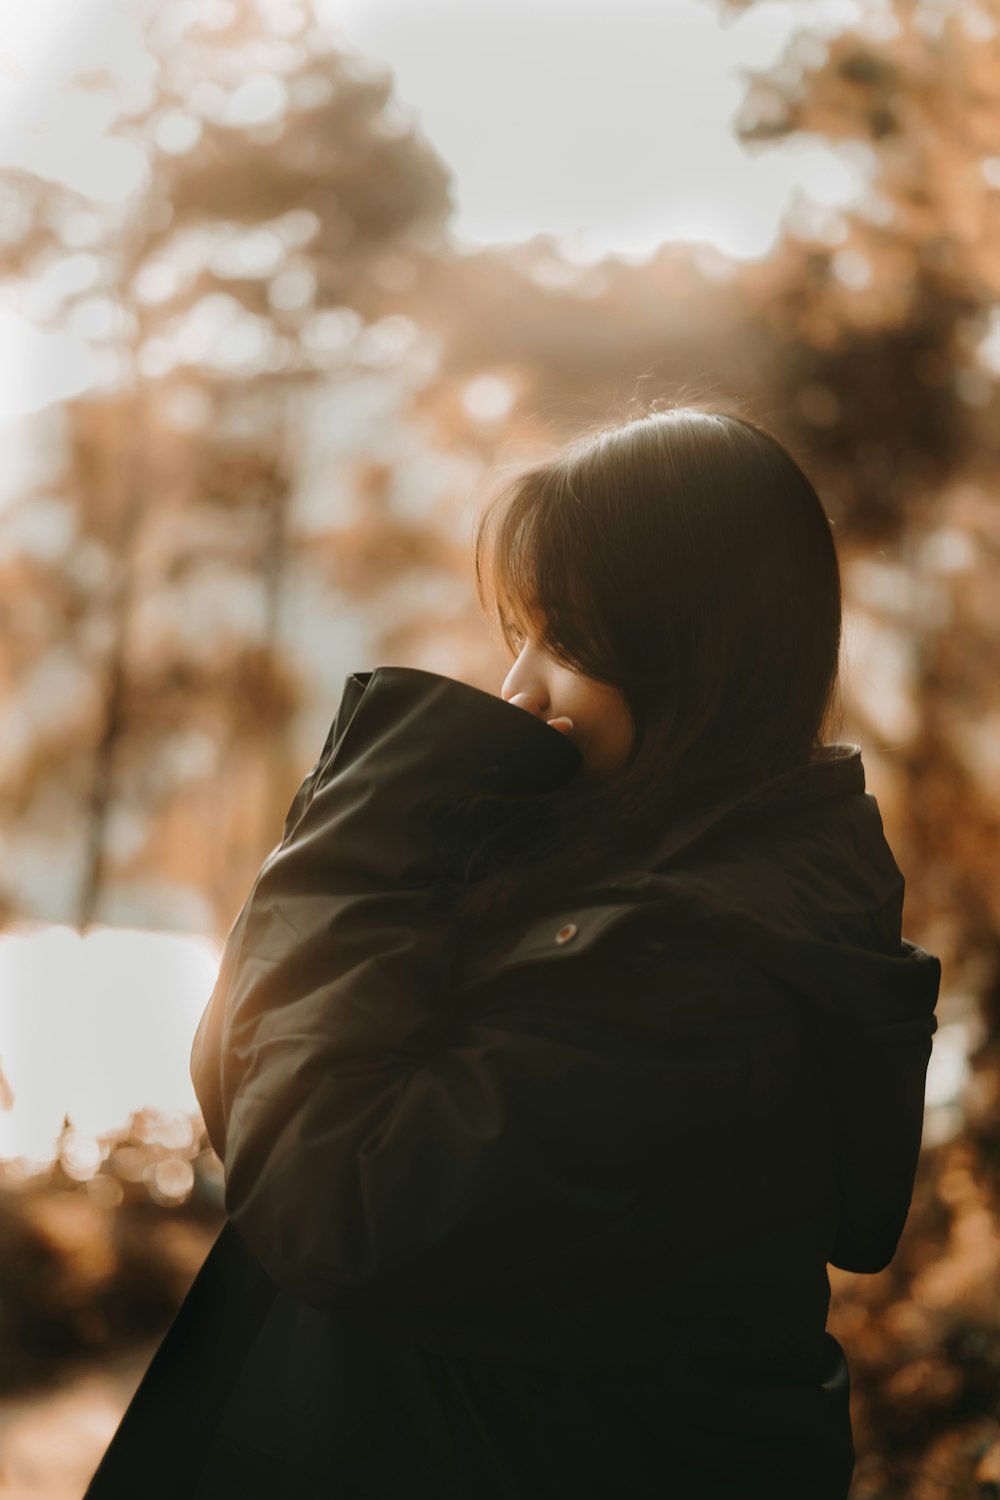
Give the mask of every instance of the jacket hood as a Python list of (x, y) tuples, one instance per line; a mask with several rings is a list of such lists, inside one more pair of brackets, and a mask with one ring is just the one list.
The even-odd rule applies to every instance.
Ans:
[(739, 950), (767, 973), (813, 1036), (823, 1076), (837, 1155), (841, 1202), (840, 1227), (830, 1262), (848, 1271), (877, 1272), (890, 1262), (905, 1223), (922, 1134), (925, 1084), (941, 978), (940, 959), (901, 934), (905, 881), (889, 847), (875, 796), (867, 792), (860, 746), (848, 743), (829, 746), (827, 756), (672, 828), (652, 848), (647, 871), (626, 876), (622, 883), (668, 919), (662, 949), (669, 953), (669, 929), (681, 929)]
[(875, 1026), (912, 1021), (929, 1034), (940, 981), (940, 961), (902, 933), (905, 880), (888, 845), (877, 800), (867, 789), (860, 745), (843, 743), (828, 746), (826, 758), (784, 775), (670, 829), (652, 848), (645, 872), (626, 877), (623, 884), (665, 905), (687, 921), (740, 934), (744, 946), (808, 1005), (817, 1023), (832, 1037)]

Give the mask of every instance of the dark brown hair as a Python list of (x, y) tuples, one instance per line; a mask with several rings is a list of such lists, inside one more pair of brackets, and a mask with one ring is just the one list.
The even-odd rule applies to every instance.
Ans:
[(466, 892), (457, 909), (470, 915), (532, 900), (549, 888), (565, 894), (595, 875), (618, 848), (640, 843), (679, 814), (829, 754), (823, 738), (840, 707), (838, 670), (842, 623), (840, 568), (831, 525), (815, 489), (783, 444), (755, 422), (730, 410), (687, 403), (587, 432), (551, 461), (529, 465), (509, 476), (478, 517), (474, 540), (475, 576), (481, 604), (501, 630), (513, 654), (513, 621), (538, 616), (544, 648), (562, 663), (622, 691), (636, 729), (630, 757), (613, 776), (580, 775), (555, 792), (505, 802), (497, 819), (481, 823), (465, 866)]

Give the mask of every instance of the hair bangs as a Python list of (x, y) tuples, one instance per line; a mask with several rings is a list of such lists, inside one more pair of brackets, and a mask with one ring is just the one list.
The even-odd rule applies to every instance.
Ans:
[(519, 475), (498, 494), (480, 518), (475, 537), (475, 578), (481, 605), (497, 622), (508, 649), (516, 655), (515, 639), (530, 624), (535, 626), (548, 650), (561, 659), (581, 665), (578, 647), (581, 620), (586, 617), (576, 597), (585, 562), (573, 545), (573, 530), (552, 480), (559, 477), (547, 469), (533, 469)]

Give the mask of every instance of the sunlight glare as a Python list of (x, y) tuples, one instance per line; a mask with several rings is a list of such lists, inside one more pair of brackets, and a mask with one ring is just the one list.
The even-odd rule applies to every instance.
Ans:
[(38, 1162), (54, 1159), (65, 1115), (84, 1139), (127, 1127), (130, 1114), (145, 1108), (200, 1114), (188, 1070), (193, 1035), (217, 977), (220, 954), (213, 942), (199, 936), (97, 926), (81, 936), (75, 929), (62, 925), (23, 926), (0, 937), (0, 1063), (6, 1083), (6, 1109), (0, 1109), (0, 1159), (22, 1156)]

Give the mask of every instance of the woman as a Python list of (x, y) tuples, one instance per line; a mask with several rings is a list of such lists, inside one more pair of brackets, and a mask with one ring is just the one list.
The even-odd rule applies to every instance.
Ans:
[(842, 602), (834, 537), (815, 490), (783, 446), (754, 423), (730, 413), (678, 407), (588, 435), (554, 460), (516, 474), (482, 515), (476, 539), (476, 579), (512, 650), (499, 698), (436, 674), (385, 665), (350, 678), (327, 739), (233, 928), (191, 1058), (209, 1137), (224, 1164), (227, 1222), (143, 1380), (89, 1490), (88, 1500), (109, 1496), (455, 1496), (461, 1500), (641, 1497), (844, 1500), (853, 1468), (846, 1361), (826, 1327), (829, 1265), (877, 1273), (892, 1257), (910, 1205), (940, 969), (937, 958), (900, 935), (904, 888), (855, 746), (825, 740), (836, 705)]

